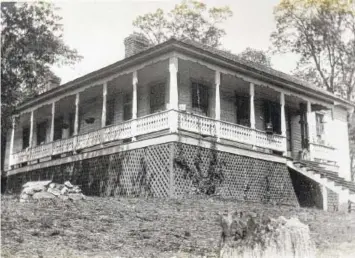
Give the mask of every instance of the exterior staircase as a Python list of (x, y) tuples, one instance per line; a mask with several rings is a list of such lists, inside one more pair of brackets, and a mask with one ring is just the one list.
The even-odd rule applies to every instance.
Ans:
[(286, 165), (291, 169), (297, 172), (318, 183), (322, 186), (324, 186), (329, 189), (341, 196), (343, 200), (347, 200), (349, 205), (348, 208), (349, 212), (354, 211), (355, 203), (355, 182), (348, 181), (343, 178), (338, 176), (336, 172), (328, 170), (322, 167), (321, 168), (321, 164), (316, 162), (303, 160), (299, 161), (295, 161), (289, 160)]

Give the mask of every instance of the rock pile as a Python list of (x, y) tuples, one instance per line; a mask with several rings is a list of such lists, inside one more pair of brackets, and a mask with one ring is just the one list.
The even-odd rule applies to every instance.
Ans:
[(54, 183), (51, 181), (32, 181), (26, 183), (22, 186), (22, 190), (20, 196), (20, 202), (25, 202), (33, 200), (48, 199), (53, 199), (58, 198), (64, 200), (73, 200), (71, 201), (81, 200), (85, 199), (85, 195), (83, 195), (79, 186), (72, 185), (68, 180), (63, 184)]
[(310, 236), (310, 232), (308, 226), (302, 223), (296, 218), (287, 219), (282, 216), (276, 219), (271, 218), (252, 212), (238, 212), (240, 213), (229, 214), (223, 217), (221, 221), (222, 230), (220, 256), (221, 258), (244, 257), (262, 258), (275, 257), (293, 257), (291, 258), (315, 257), (315, 246)]

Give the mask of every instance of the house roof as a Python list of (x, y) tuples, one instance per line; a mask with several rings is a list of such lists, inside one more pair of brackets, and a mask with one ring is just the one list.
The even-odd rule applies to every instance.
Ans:
[(268, 78), (281, 80), (285, 83), (289, 83), (300, 88), (301, 89), (311, 91), (333, 101), (339, 102), (348, 107), (354, 107), (354, 103), (341, 98), (328, 91), (324, 90), (296, 77), (276, 70), (266, 66), (243, 59), (234, 54), (187, 39), (178, 40), (174, 38), (170, 38), (170, 39), (160, 44), (148, 48), (141, 52), (100, 69), (73, 80), (53, 89), (43, 93), (25, 102), (18, 106), (18, 111), (28, 108), (41, 100), (49, 99), (58, 94), (69, 91), (93, 80), (98, 80), (106, 76), (116, 73), (125, 68), (138, 64), (155, 56), (175, 50), (195, 50), (202, 54), (211, 56), (216, 59), (226, 61), (251, 72), (256, 73), (264, 78), (268, 77)]

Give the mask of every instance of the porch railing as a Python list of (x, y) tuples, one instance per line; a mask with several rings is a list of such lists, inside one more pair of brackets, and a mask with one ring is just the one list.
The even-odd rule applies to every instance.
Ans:
[(41, 145), (12, 154), (11, 165), (14, 165), (43, 158), (91, 147), (112, 141), (125, 139), (159, 131), (168, 129), (178, 122), (178, 129), (186, 131), (233, 141), (249, 145), (254, 145), (258, 147), (265, 148), (282, 152), (286, 149), (286, 138), (275, 134), (269, 135), (262, 131), (239, 125), (189, 113), (172, 110), (169, 110), (157, 113), (105, 127), (96, 131), (87, 133)]
[(313, 143), (315, 142), (311, 143), (310, 144), (310, 152), (313, 160), (318, 161), (316, 160), (321, 161), (335, 163), (336, 157), (334, 154), (335, 154), (335, 148), (328, 145), (317, 143)]

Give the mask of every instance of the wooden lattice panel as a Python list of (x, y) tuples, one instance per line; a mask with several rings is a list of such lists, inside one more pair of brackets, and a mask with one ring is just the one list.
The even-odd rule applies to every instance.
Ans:
[(277, 163), (218, 151), (179, 143), (175, 145), (175, 167), (174, 175), (175, 195), (179, 196), (187, 194), (193, 191), (193, 182), (187, 175), (189, 170), (196, 174), (200, 170), (205, 177), (211, 163), (212, 159), (217, 160), (223, 175), (223, 180), (217, 188), (216, 192), (222, 196), (227, 197), (231, 197), (242, 200), (289, 203), (297, 205), (297, 199), (294, 191), (289, 173), (285, 164)]

